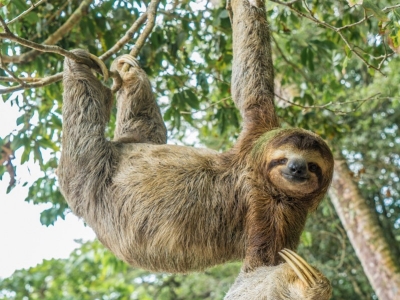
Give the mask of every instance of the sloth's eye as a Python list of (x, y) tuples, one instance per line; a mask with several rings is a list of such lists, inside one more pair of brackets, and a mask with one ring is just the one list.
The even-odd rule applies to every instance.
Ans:
[(318, 170), (319, 166), (317, 164), (313, 163), (309, 163), (308, 166), (309, 171), (314, 173)]
[(282, 164), (280, 165), (286, 164), (287, 160), (286, 158), (283, 158), (278, 160), (278, 164)]
[(280, 165), (285, 165), (287, 161), (287, 159), (286, 158), (282, 158), (280, 159), (276, 159), (271, 161), (269, 165), (270, 167), (274, 167)]

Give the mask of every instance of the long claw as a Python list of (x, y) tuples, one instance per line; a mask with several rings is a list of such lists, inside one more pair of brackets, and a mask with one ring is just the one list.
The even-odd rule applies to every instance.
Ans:
[(311, 287), (311, 285), (315, 285), (316, 283), (315, 278), (319, 277), (318, 276), (318, 273), (300, 256), (294, 252), (288, 249), (284, 249), (279, 252), (279, 254), (292, 268), (298, 277), (306, 284)]
[(299, 255), (293, 251), (289, 249), (284, 249), (284, 251), (286, 251), (292, 254), (298, 261), (302, 263), (302, 265), (315, 277), (313, 278), (318, 278), (319, 276), (315, 269), (311, 266)]
[(126, 63), (133, 67), (139, 67), (139, 65), (137, 61), (133, 56), (126, 54), (124, 54), (118, 58), (118, 63)]
[(309, 281), (304, 277), (302, 273), (298, 268), (291, 260), (291, 259), (284, 254), (285, 253), (279, 252), (278, 254), (286, 261), (300, 279), (302, 281), (308, 286), (311, 286)]
[(96, 56), (90, 53), (89, 52), (89, 57), (98, 65), (102, 73), (105, 82), (106, 81), (107, 81), (109, 77), (109, 73), (107, 68), (103, 61), (101, 60)]

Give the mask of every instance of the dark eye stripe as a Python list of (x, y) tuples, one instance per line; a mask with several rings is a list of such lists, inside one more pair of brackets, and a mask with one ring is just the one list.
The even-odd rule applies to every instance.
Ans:
[(308, 163), (308, 168), (310, 172), (316, 173), (322, 170), (321, 169), (316, 163)]
[(282, 158), (278, 159), (275, 159), (270, 161), (267, 167), (267, 170), (269, 170), (276, 166), (281, 165), (282, 165), (286, 164), (287, 160), (286, 158)]
[(309, 171), (313, 173), (317, 176), (318, 180), (318, 184), (321, 185), (323, 178), (322, 169), (315, 163), (309, 163), (308, 166)]

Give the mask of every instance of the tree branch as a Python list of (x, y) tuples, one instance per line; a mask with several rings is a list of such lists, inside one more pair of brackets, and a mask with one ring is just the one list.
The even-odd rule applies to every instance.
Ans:
[(13, 19), (8, 22), (7, 21), (7, 25), (9, 25), (15, 22), (26, 15), (27, 14), (35, 8), (42, 3), (48, 1), (46, 0), (41, 0), (36, 3), (32, 4), (30, 8), (29, 8), (25, 11)]
[[(306, 18), (319, 25), (329, 29), (336, 32), (341, 38), (349, 49), (352, 52), (369, 68), (373, 69), (385, 76), (381, 70), (383, 63), (391, 54), (386, 54), (378, 65), (378, 67), (371, 65), (360, 53), (355, 50), (355, 47), (352, 47), (347, 39), (343, 34), (342, 31), (349, 28), (359, 25), (367, 20), (373, 16), (371, 15), (368, 17), (364, 9), (364, 17), (360, 20), (354, 23), (340, 27), (336, 27), (316, 18), (312, 12), (309, 8), (306, 1), (303, 0), (303, 4), (308, 13), (308, 15), (294, 8), (292, 4), (297, 1), (284, 2), (276, 0), (271, 0), (271, 1), (282, 5), (287, 7), (301, 17)], [(386, 12), (385, 11), (399, 7), (400, 5), (396, 5), (384, 8), (382, 11)]]
[[(139, 37), (135, 45), (130, 54), (136, 57), (137, 56), (154, 27), (157, 9), (160, 0), (153, 0), (149, 5), (147, 11), (140, 16), (132, 25), (123, 37), (110, 49), (99, 57), (102, 60), (106, 60), (121, 49), (132, 37), (137, 31), (147, 18), (148, 20), (147, 25)], [(0, 33), (0, 38), (12, 40), (24, 46), (36, 49), (33, 51), (49, 52), (56, 53), (74, 60), (88, 65), (94, 67), (93, 62), (84, 60), (71, 52), (57, 46), (38, 44), (16, 36), (11, 32), (4, 21), (0, 18), (0, 22), (4, 28), (5, 33)], [(1, 77), (2, 80), (10, 82), (19, 82), (20, 85), (0, 89), (0, 94), (4, 94), (32, 88), (37, 88), (45, 86), (61, 80), (62, 78), (62, 73), (56, 73), (58, 74), (43, 78), (19, 78), (14, 75), (13, 78)]]
[(26, 89), (43, 87), (44, 86), (60, 81), (63, 77), (63, 73), (61, 72), (54, 75), (43, 78), (41, 80), (31, 83), (25, 83), (25, 85), (24, 86), (20, 85), (7, 88), (0, 89), (0, 94), (4, 94), (18, 91)]
[(114, 46), (104, 53), (99, 57), (102, 60), (106, 60), (114, 54), (118, 52), (128, 41), (132, 39), (133, 35), (137, 32), (140, 27), (145, 21), (147, 18), (147, 12), (145, 12), (135, 21), (125, 34), (120, 40), (116, 42)]
[(383, 12), (385, 12), (389, 10), (394, 10), (392, 9), (400, 8), (400, 4), (396, 4), (398, 5), (389, 6), (382, 9)]
[[(83, 0), (79, 7), (75, 10), (65, 23), (56, 31), (45, 40), (42, 44), (47, 46), (52, 45), (56, 43), (64, 37), (79, 21), (82, 17), (85, 10), (87, 10), (89, 6), (93, 0)], [(32, 50), (23, 54), (15, 56), (3, 56), (3, 63), (25, 63), (30, 61), (34, 59), (40, 52), (36, 50)]]
[(6, 33), (0, 33), (0, 39), (8, 39), (26, 47), (32, 48), (36, 50), (33, 51), (45, 52), (56, 53), (74, 60), (80, 63), (85, 63), (91, 65), (90, 62), (87, 61), (69, 51), (66, 50), (58, 46), (52, 45), (38, 44), (29, 40), (15, 36), (9, 29), (5, 24), (3, 20), (0, 15), (0, 22), (5, 25), (2, 27), (5, 29)]
[[(137, 57), (147, 38), (150, 34), (154, 28), (156, 15), (158, 6), (160, 2), (160, 0), (152, 0), (149, 5), (147, 9), (147, 23), (143, 31), (139, 36), (135, 44), (131, 50), (129, 54), (133, 56), (133, 57)], [(126, 64), (125, 64), (122, 69), (122, 71), (127, 71), (130, 65)], [(118, 86), (114, 86), (112, 90), (118, 90)]]

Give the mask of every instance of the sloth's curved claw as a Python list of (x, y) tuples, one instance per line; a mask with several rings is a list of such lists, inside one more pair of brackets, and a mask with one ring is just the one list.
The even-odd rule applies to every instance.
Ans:
[(124, 54), (116, 58), (113, 62), (111, 66), (111, 72), (113, 72), (113, 81), (114, 79), (113, 85), (111, 89), (113, 93), (114, 93), (120, 89), (122, 85), (123, 80), (122, 79), (123, 75), (129, 70), (129, 66), (136, 68), (140, 68), (139, 64), (136, 58), (128, 54)]
[(291, 250), (285, 248), (278, 253), (289, 265), (300, 279), (305, 284), (310, 287), (316, 284), (316, 280), (319, 276), (315, 269), (308, 264), (303, 258)]
[(139, 66), (137, 59), (132, 56), (128, 54), (124, 54), (118, 58), (118, 64), (122, 63), (126, 63), (133, 67), (134, 67), (138, 68)]
[(109, 73), (107, 68), (103, 61), (96, 56), (90, 53), (89, 54), (90, 59), (94, 61), (98, 66), (100, 69), (104, 79), (104, 81), (107, 81), (109, 77)]
[(121, 72), (122, 73), (126, 72), (129, 68), (124, 67), (125, 64), (135, 68), (140, 68), (139, 64), (136, 58), (128, 54), (124, 54), (116, 58), (113, 62), (111, 66), (111, 71), (115, 71), (118, 72), (122, 76)]

